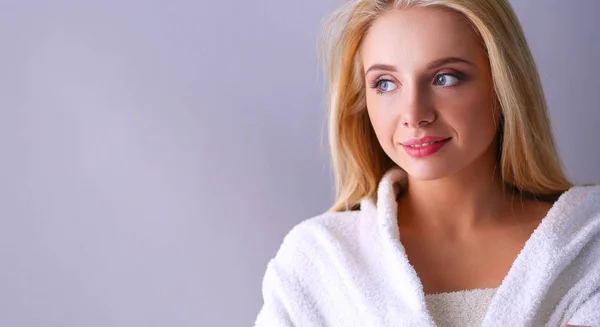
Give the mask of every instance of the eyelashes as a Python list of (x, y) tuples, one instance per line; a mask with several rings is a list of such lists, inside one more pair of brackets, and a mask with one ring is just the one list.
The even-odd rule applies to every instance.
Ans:
[[(386, 93), (391, 91), (397, 88), (397, 86), (392, 81), (388, 79), (381, 78), (376, 80), (372, 83), (372, 84), (371, 88), (376, 89), (378, 94)], [(383, 89), (381, 89), (382, 85), (386, 85), (388, 86)]]
[[(373, 89), (375, 89), (377, 94), (381, 94), (390, 92), (390, 90), (381, 90), (380, 87), (382, 83), (390, 83), (395, 85), (395, 83), (389, 79), (382, 77), (380, 77), (371, 82), (369, 86)], [(397, 88), (397, 86), (393, 88)]]
[(439, 85), (445, 87), (450, 87), (456, 85), (460, 82), (464, 80), (465, 80), (465, 75), (461, 73), (455, 72), (457, 73), (443, 73), (437, 74), (434, 78), (434, 83), (440, 83), (434, 85)]
[(382, 81), (391, 82), (390, 80), (385, 78), (380, 77), (378, 78), (369, 83), (370, 88), (377, 88)]

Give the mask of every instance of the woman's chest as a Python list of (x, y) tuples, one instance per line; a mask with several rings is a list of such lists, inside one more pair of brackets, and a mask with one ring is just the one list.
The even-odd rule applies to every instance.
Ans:
[(402, 240), (409, 262), (413, 267), (422, 283), (425, 294), (432, 294), (475, 289), (498, 288), (508, 273), (528, 238), (524, 236), (520, 237), (516, 234), (498, 232), (479, 236), (469, 240), (455, 241), (439, 238), (430, 238), (403, 236)]

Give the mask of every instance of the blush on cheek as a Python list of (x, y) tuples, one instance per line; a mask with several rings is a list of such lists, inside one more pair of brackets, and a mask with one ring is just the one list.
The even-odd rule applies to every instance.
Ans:
[(468, 122), (473, 124), (480, 123), (484, 123), (493, 118), (492, 106), (490, 106), (490, 102), (484, 92), (482, 96), (475, 92), (475, 96), (471, 95), (471, 97), (465, 96), (460, 101), (453, 103), (451, 113), (453, 120), (467, 123)]
[(388, 118), (379, 111), (369, 109), (369, 116), (370, 122), (378, 142), (385, 152), (389, 155), (389, 151), (393, 149), (394, 145), (394, 138), (395, 128)]

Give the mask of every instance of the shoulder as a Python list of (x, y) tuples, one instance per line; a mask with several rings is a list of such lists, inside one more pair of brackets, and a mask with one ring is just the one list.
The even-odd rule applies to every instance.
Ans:
[(597, 209), (600, 204), (600, 184), (590, 184), (586, 185), (574, 186), (563, 194), (564, 200), (564, 205), (592, 205)]
[[(339, 269), (346, 270), (346, 266), (337, 257), (345, 251), (343, 244), (353, 237), (360, 228), (361, 212), (355, 211), (350, 212), (326, 213), (305, 220), (292, 227), (290, 231), (286, 234), (275, 256), (269, 260), (263, 280), (262, 289), (265, 304), (257, 321), (264, 321), (260, 325), (330, 325), (326, 321), (331, 314), (336, 311), (338, 301), (323, 300), (336, 298), (343, 290), (336, 273)], [(277, 323), (265, 321), (275, 316), (285, 318), (286, 322), (281, 321)], [(331, 321), (340, 321), (336, 318)]]
[(354, 262), (363, 262), (380, 251), (382, 241), (376, 215), (372, 212), (364, 210), (350, 211), (330, 213), (325, 213), (305, 220), (297, 224), (285, 235), (277, 252), (270, 262), (274, 265), (285, 266), (288, 273), (299, 274), (303, 276), (314, 274), (320, 275), (324, 274), (329, 275), (334, 274), (338, 270), (347, 270), (347, 266)]
[(290, 231), (285, 235), (275, 257), (280, 259), (291, 258), (296, 258), (300, 256), (308, 256), (312, 257), (330, 249), (333, 247), (339, 247), (339, 243), (344, 243), (352, 239), (356, 240), (360, 233), (360, 228), (361, 222), (364, 218), (361, 211), (328, 212), (305, 220), (292, 227)]
[(582, 267), (588, 266), (589, 263), (600, 264), (595, 258), (600, 254), (600, 185), (590, 185), (588, 186), (576, 186), (570, 189), (562, 195), (550, 210), (547, 218), (550, 218), (546, 236), (550, 243), (555, 256), (561, 256), (565, 258), (579, 258), (582, 262)]
[(584, 186), (575, 186), (568, 190), (557, 200), (555, 204), (550, 210), (549, 214), (554, 214), (561, 218), (557, 222), (557, 227), (564, 231), (577, 232), (586, 225), (595, 224), (600, 224), (600, 185), (586, 185)]
[(598, 319), (597, 310), (600, 300), (600, 263), (598, 259), (600, 255), (600, 185), (574, 186), (560, 198), (552, 209), (556, 214), (550, 235), (552, 244), (549, 255), (555, 264), (563, 267), (560, 274), (555, 281), (557, 285), (561, 284), (562, 289), (569, 287), (569, 293), (575, 297), (565, 296), (572, 301), (570, 305), (577, 310), (576, 314), (568, 321), (572, 324), (581, 325), (594, 325), (589, 323), (592, 318)]

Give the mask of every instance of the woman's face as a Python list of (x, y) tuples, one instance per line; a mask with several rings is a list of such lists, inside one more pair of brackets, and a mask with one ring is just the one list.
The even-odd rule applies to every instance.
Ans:
[(474, 165), (494, 163), (495, 154), (494, 142), (496, 127), (492, 109), (493, 105), (490, 68), (487, 55), (470, 25), (461, 15), (433, 7), (390, 10), (376, 20), (362, 43), (361, 56), (366, 82), (366, 98), (369, 117), (380, 144), (387, 155), (413, 178), (424, 180), (438, 179), (456, 173)]

